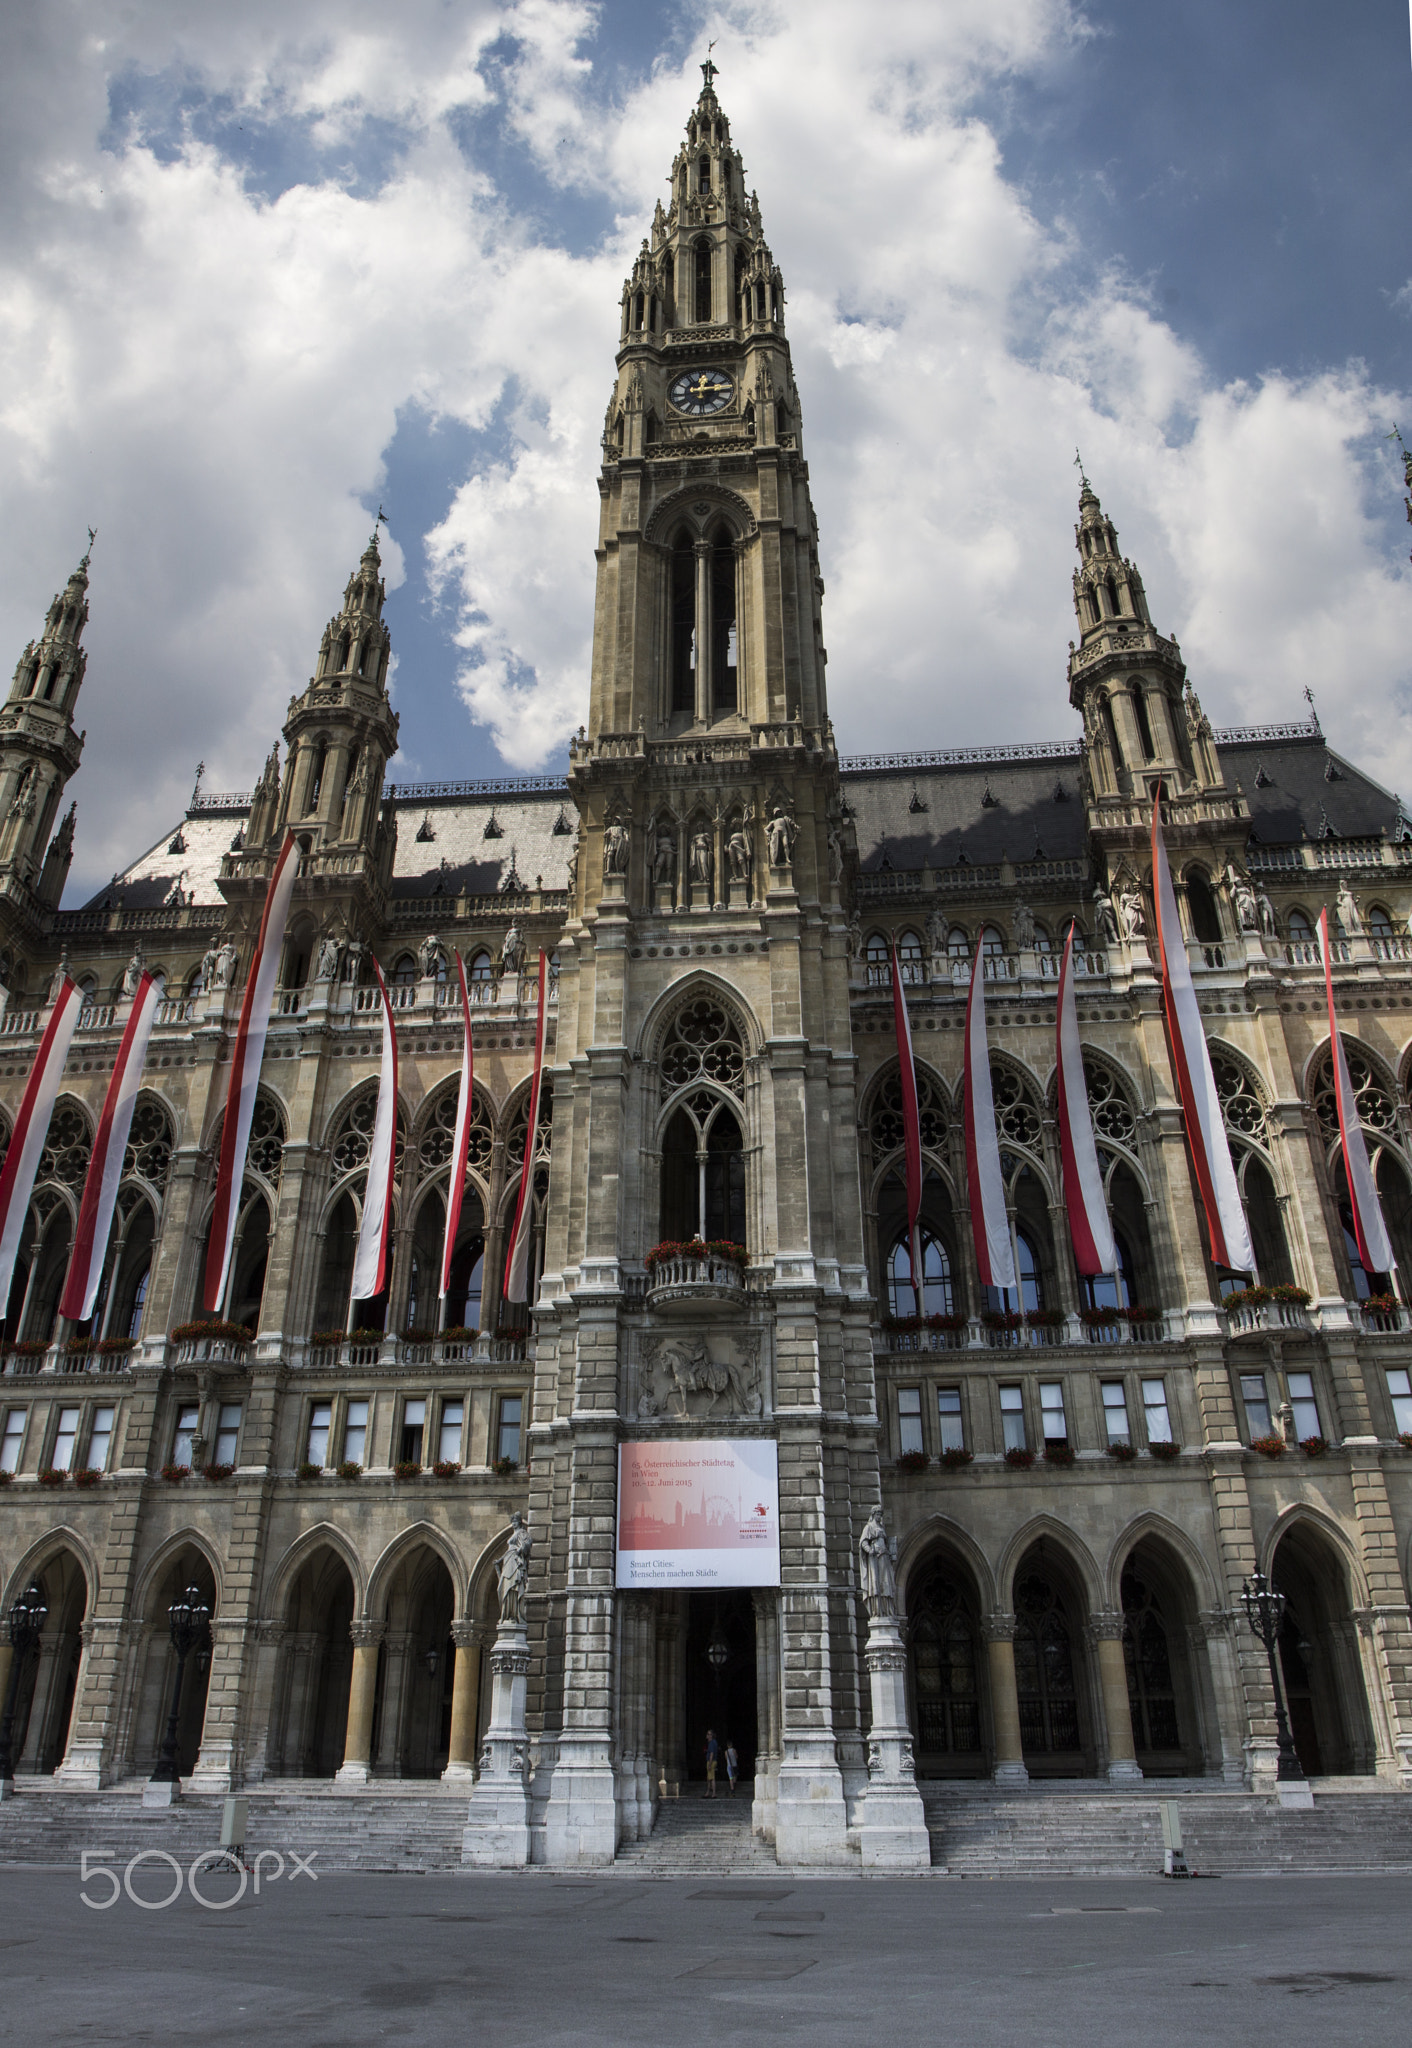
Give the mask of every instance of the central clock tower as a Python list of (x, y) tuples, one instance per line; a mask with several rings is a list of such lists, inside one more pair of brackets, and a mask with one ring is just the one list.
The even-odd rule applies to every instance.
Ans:
[[(569, 782), (580, 818), (561, 959), (544, 1269), (534, 1315), (536, 1361), (529, 1483), (532, 1546), (527, 1723), (534, 1774), (513, 1840), (548, 1863), (601, 1863), (652, 1826), (658, 1801), (700, 1774), (704, 1726), (725, 1717), (719, 1663), (738, 1687), (729, 1727), (753, 1780), (753, 1826), (788, 1861), (824, 1864), (900, 1853), (895, 1818), (869, 1829), (868, 1684), (854, 1564), (860, 1532), (879, 1496), (876, 1411), (856, 1139), (856, 1072), (849, 1011), (849, 924), (856, 860), (825, 697), (818, 542), (784, 315), (785, 291), (708, 65), (669, 183), (623, 291), (617, 368), (604, 425), (590, 719), (570, 746)], [(684, 1578), (629, 1591), (616, 1585), (614, 1522), (619, 1446), (642, 1437), (664, 1448), (738, 1438), (778, 1465), (779, 1585), (693, 1590)], [(699, 1236), (738, 1244), (741, 1259), (653, 1261), (654, 1246)], [(471, 1829), (467, 1854), (494, 1861), (500, 1837)], [(919, 1804), (904, 1854), (926, 1860)]]

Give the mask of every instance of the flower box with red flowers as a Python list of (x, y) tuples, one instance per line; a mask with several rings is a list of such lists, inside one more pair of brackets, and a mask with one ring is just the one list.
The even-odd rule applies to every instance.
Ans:
[(53, 1488), (63, 1486), (67, 1481), (69, 1476), (66, 1470), (55, 1468), (45, 1468), (38, 1473), (38, 1483), (42, 1486)]
[(1035, 1451), (1026, 1448), (1012, 1447), (1005, 1452), (1004, 1458), (1007, 1465), (1017, 1469), (1028, 1469), (1035, 1464)]
[(1149, 1455), (1160, 1462), (1172, 1462), (1179, 1457), (1182, 1447), (1178, 1442), (1158, 1440), (1149, 1442), (1148, 1447)]
[(1058, 1440), (1046, 1443), (1044, 1457), (1046, 1463), (1062, 1467), (1071, 1467), (1075, 1462), (1075, 1453), (1067, 1441)]
[(900, 1473), (914, 1474), (923, 1472), (928, 1468), (930, 1461), (927, 1455), (922, 1452), (913, 1451), (900, 1454), (895, 1461), (896, 1470)]
[(409, 1481), (420, 1477), (423, 1469), (421, 1463), (414, 1461), (400, 1461), (393, 1466), (394, 1475), (398, 1480)]
[(1109, 1444), (1107, 1448), (1107, 1455), (1116, 1462), (1125, 1464), (1134, 1462), (1137, 1454), (1131, 1443), (1123, 1441), (1116, 1441)]
[(974, 1455), (970, 1450), (963, 1447), (952, 1447), (942, 1451), (939, 1462), (944, 1469), (953, 1470), (964, 1468), (972, 1463)]
[(454, 1478), (462, 1469), (460, 1461), (436, 1461), (432, 1468), (433, 1476), (439, 1479), (447, 1479)]
[(169, 1484), (180, 1484), (191, 1476), (191, 1467), (185, 1464), (168, 1464), (161, 1468), (160, 1477)]
[(1316, 1458), (1323, 1457), (1330, 1448), (1329, 1441), (1320, 1434), (1314, 1434), (1300, 1441), (1300, 1448), (1308, 1458)]
[(233, 1463), (224, 1462), (207, 1464), (203, 1469), (203, 1475), (209, 1482), (218, 1483), (229, 1479), (234, 1475), (235, 1467)]
[(101, 1471), (96, 1468), (82, 1468), (75, 1471), (72, 1475), (73, 1481), (76, 1487), (84, 1489), (90, 1489), (99, 1485), (102, 1477)]
[(1283, 1437), (1271, 1434), (1251, 1439), (1250, 1448), (1266, 1458), (1274, 1460), (1284, 1456), (1287, 1447)]

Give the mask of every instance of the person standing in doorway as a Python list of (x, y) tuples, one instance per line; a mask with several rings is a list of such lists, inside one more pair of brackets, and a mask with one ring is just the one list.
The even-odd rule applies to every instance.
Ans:
[(733, 1797), (735, 1791), (739, 1768), (738, 1752), (732, 1740), (728, 1738), (725, 1750), (725, 1762), (728, 1780), (728, 1793)]
[(718, 1764), (720, 1759), (720, 1748), (713, 1729), (706, 1730), (705, 1755), (707, 1782), (706, 1798), (716, 1797), (716, 1781)]

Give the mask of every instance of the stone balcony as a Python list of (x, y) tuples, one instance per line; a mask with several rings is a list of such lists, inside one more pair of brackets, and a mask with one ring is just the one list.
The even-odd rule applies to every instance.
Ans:
[(657, 1259), (647, 1275), (645, 1303), (653, 1312), (689, 1314), (739, 1306), (745, 1290), (745, 1275), (742, 1263), (713, 1253), (696, 1254), (684, 1253)]

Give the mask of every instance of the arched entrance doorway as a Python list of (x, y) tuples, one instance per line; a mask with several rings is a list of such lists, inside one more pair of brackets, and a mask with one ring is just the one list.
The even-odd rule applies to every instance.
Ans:
[(1188, 1572), (1171, 1550), (1157, 1539), (1145, 1538), (1134, 1547), (1123, 1567), (1121, 1582), (1124, 1655), (1136, 1760), (1145, 1777), (1199, 1775), (1204, 1768), (1202, 1675), (1194, 1662), (1190, 1632), (1197, 1618)]
[(418, 1546), (400, 1561), (388, 1586), (385, 1609), (387, 1628), (380, 1647), (372, 1740), (373, 1775), (406, 1778), (440, 1777), (449, 1758), (455, 1656), (452, 1629), (456, 1601), (451, 1576), (442, 1558), (428, 1546)]
[[(718, 1592), (688, 1592), (684, 1660), (684, 1730), (686, 1778), (705, 1787), (707, 1730), (714, 1730), (723, 1758), (727, 1742), (733, 1742), (739, 1758), (739, 1777), (748, 1784), (754, 1778), (757, 1743), (757, 1690), (755, 1612), (750, 1591), (727, 1588)], [(719, 1790), (726, 1790), (724, 1762), (717, 1773)]]
[(1085, 1645), (1087, 1601), (1076, 1572), (1056, 1546), (1042, 1538), (1025, 1553), (1015, 1574), (1013, 1600), (1015, 1615), (1014, 1657), (1023, 1760), (1032, 1777), (1073, 1777), (1094, 1775), (1096, 1767), (1092, 1687)]
[(930, 1553), (909, 1578), (907, 1597), (909, 1672), (917, 1774), (927, 1778), (981, 1777), (989, 1773), (993, 1759), (979, 1622), (980, 1605), (973, 1576), (966, 1565), (948, 1549)]
[(1293, 1741), (1307, 1776), (1374, 1774), (1376, 1766), (1375, 1746), (1354, 1621), (1348, 1569), (1333, 1543), (1307, 1522), (1296, 1522), (1279, 1541), (1272, 1562), (1270, 1578), (1286, 1602), (1278, 1645), (1278, 1656)]
[[(214, 1574), (205, 1554), (193, 1544), (187, 1545), (154, 1581), (144, 1606), (144, 1619), (150, 1630), (137, 1722), (135, 1770), (147, 1776), (156, 1762), (164, 1739), (177, 1670), (177, 1656), (170, 1639), (169, 1609), (190, 1584), (196, 1586), (214, 1621), (217, 1609)], [(184, 1671), (177, 1729), (176, 1759), (179, 1776), (186, 1777), (193, 1769), (199, 1752), (204, 1723), (211, 1660), (209, 1648), (199, 1648), (188, 1655)]]
[(72, 1717), (82, 1647), (80, 1631), (87, 1607), (88, 1591), (85, 1573), (72, 1551), (62, 1550), (39, 1571), (23, 1576), (21, 1585), (38, 1584), (48, 1612), (37, 1653), (26, 1660), (16, 1695), (11, 1752), (18, 1773), (51, 1775), (63, 1761)]
[(332, 1779), (343, 1759), (352, 1666), (351, 1624), (355, 1605), (354, 1585), (348, 1567), (333, 1549), (323, 1546), (305, 1561), (294, 1580), (285, 1609), (285, 1628), (276, 1691), (275, 1733), (269, 1756), (272, 1775)]

